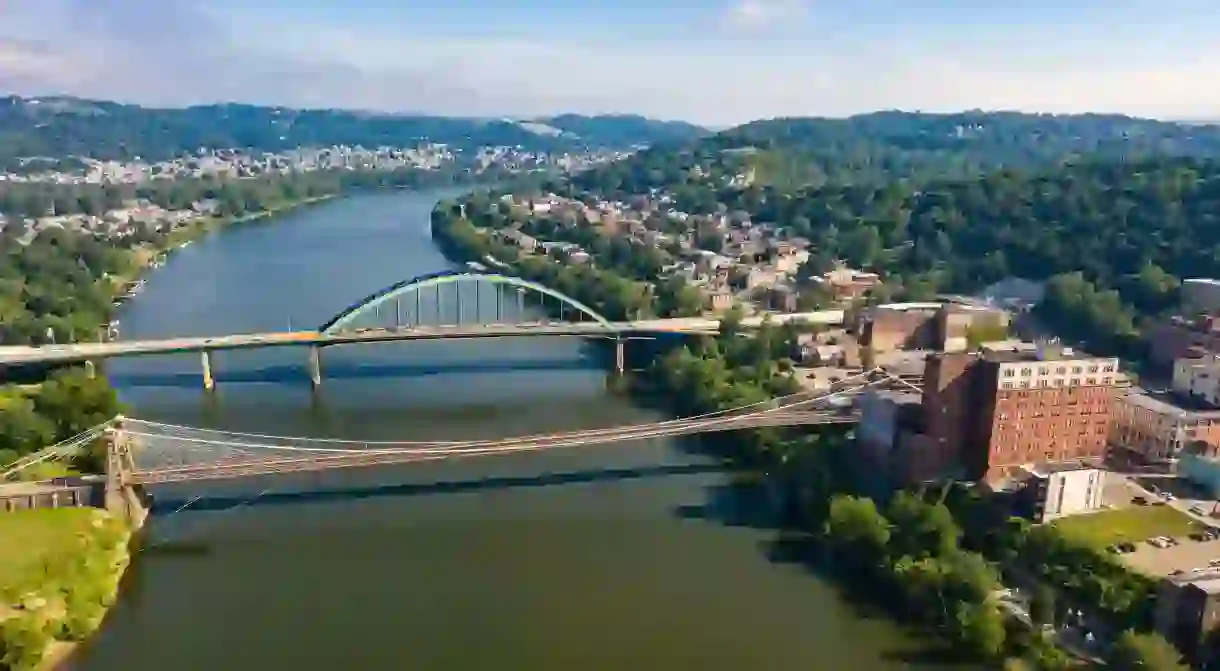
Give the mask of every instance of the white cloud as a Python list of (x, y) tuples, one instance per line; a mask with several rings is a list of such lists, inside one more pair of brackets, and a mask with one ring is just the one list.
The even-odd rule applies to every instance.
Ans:
[(754, 30), (779, 26), (791, 21), (803, 18), (807, 12), (807, 5), (801, 0), (734, 0), (724, 12), (723, 21), (724, 26), (731, 29), (743, 29)]
[(740, 33), (732, 37), (662, 40), (562, 36), (562, 30), (534, 40), (522, 35), (474, 40), (400, 25), (325, 25), (291, 22), (291, 16), (267, 15), (263, 24), (247, 15), (230, 24), (187, 0), (8, 0), (0, 27), (0, 90), (39, 94), (59, 92), (164, 105), (234, 100), (283, 105), (345, 107), (485, 116), (544, 114), (558, 112), (633, 112), (720, 125), (773, 116), (840, 115), (882, 108), (953, 110), (976, 107), (1056, 111), (1121, 111), (1149, 116), (1220, 117), (1220, 90), (1206, 84), (1220, 79), (1220, 43), (1169, 39), (1148, 29), (1142, 41), (1029, 40), (1027, 34), (948, 31), (865, 36), (847, 33), (774, 40), (748, 36), (770, 22), (795, 24), (803, 5), (786, 0), (750, 0), (738, 10)]

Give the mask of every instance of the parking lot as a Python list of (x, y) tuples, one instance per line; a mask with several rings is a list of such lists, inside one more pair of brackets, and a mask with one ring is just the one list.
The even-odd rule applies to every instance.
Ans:
[(1140, 507), (1177, 510), (1198, 524), (1192, 532), (1182, 533), (1182, 528), (1177, 524), (1178, 534), (1167, 530), (1157, 534), (1150, 528), (1148, 536), (1163, 535), (1172, 537), (1176, 544), (1161, 548), (1148, 543), (1146, 538), (1135, 543), (1135, 551), (1118, 555), (1126, 563), (1136, 570), (1155, 576), (1167, 576), (1179, 571), (1187, 573), (1208, 568), (1211, 561), (1220, 561), (1220, 540), (1200, 540), (1197, 531), (1207, 526), (1220, 526), (1220, 519), (1212, 514), (1217, 508), (1217, 501), (1200, 497), (1199, 493), (1182, 480), (1171, 476), (1142, 473), (1126, 476), (1114, 473), (1107, 489), (1107, 503), (1117, 509), (1127, 506), (1135, 506), (1141, 498), (1150, 505)]

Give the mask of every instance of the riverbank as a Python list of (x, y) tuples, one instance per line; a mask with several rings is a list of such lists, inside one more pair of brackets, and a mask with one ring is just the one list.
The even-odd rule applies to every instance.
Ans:
[[(873, 493), (861, 476), (858, 459), (851, 457), (853, 438), (840, 427), (807, 431), (757, 430), (700, 436), (696, 442), (711, 455), (766, 473), (766, 486), (781, 505), (787, 523), (776, 527), (789, 554), (813, 572), (832, 579), (853, 601), (872, 603), (898, 621), (942, 644), (948, 657), (995, 666), (1018, 658), (1041, 668), (1058, 668), (1071, 662), (1050, 637), (1016, 624), (1002, 600), (1007, 570), (1021, 562), (1010, 555), (1012, 546), (1046, 553), (1026, 521), (1010, 522), (1008, 511), (968, 489), (948, 487), (934, 491)], [(798, 347), (783, 332), (773, 331), (769, 337), (756, 339), (722, 338), (675, 348), (649, 367), (644, 384), (631, 385), (633, 392), (654, 405), (660, 392), (670, 410), (678, 416), (694, 416), (763, 401), (798, 390), (779, 362)], [(442, 202), (434, 213), (432, 226), (439, 245), (456, 262), (491, 256), (509, 262), (510, 272), (525, 272), (513, 260), (535, 258), (505, 247), (484, 232), (489, 222), (467, 220), (465, 208)], [(579, 298), (597, 309), (613, 309), (621, 280), (614, 281), (614, 266), (609, 263), (586, 275)], [(1065, 585), (1061, 564), (1074, 549), (1056, 547), (1051, 562), (1035, 575), (1042, 584)], [(1136, 604), (1114, 604), (1113, 616), (1120, 621), (1142, 622), (1144, 614)], [(1107, 578), (1135, 594), (1146, 594), (1148, 586), (1107, 570)], [(1080, 607), (1082, 594), (1069, 586), (1063, 590), (1064, 601)], [(997, 530), (1013, 532), (997, 544)], [(1113, 565), (1103, 557), (1090, 557), (1091, 561)]]
[(285, 214), (308, 206), (323, 203), (343, 194), (335, 193), (294, 200), (263, 210), (234, 217), (218, 217), (204, 216), (194, 219), (189, 224), (171, 232), (164, 243), (156, 246), (142, 246), (131, 250), (131, 268), (129, 272), (110, 278), (111, 284), (109, 289), (112, 300), (116, 300), (136, 284), (143, 279), (146, 273), (163, 263), (166, 255), (211, 233), (224, 230), (232, 226), (268, 219), (279, 214)]
[(131, 561), (131, 546), (134, 542), (133, 532), (128, 526), (105, 511), (91, 508), (64, 508), (19, 511), (0, 515), (0, 536), (6, 540), (0, 551), (0, 669), (53, 669), (66, 660), (78, 644), (86, 639), (100, 627), (109, 608), (116, 600), (123, 577)]

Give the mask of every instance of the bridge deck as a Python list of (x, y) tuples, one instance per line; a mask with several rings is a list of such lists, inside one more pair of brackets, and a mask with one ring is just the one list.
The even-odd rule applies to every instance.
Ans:
[[(141, 340), (34, 347), (0, 347), (0, 365), (71, 362), (118, 357), (238, 349), (312, 345), (323, 346), (368, 343), (445, 339), (469, 339), (497, 337), (562, 336), (590, 337), (654, 333), (715, 333), (719, 328), (719, 320), (706, 318), (679, 318), (610, 323), (610, 328), (595, 322), (518, 324), (449, 325), (370, 329), (329, 334), (317, 331), (279, 332), (179, 338), (160, 340)], [(822, 323), (840, 323), (843, 311), (772, 315), (773, 322), (802, 321)], [(763, 316), (743, 319), (743, 327), (757, 327), (763, 322)]]
[(531, 451), (541, 451), (590, 444), (618, 442), (710, 432), (771, 427), (787, 427), (803, 425), (852, 423), (859, 419), (852, 413), (813, 411), (777, 411), (709, 420), (678, 421), (664, 426), (626, 427), (620, 431), (607, 430), (604, 434), (542, 437), (504, 441), (470, 448), (377, 450), (354, 450), (350, 453), (252, 460), (237, 462), (137, 470), (124, 475), (124, 484), (145, 485), (229, 479), (277, 474), (315, 472), (329, 470), (411, 463), (415, 462)]

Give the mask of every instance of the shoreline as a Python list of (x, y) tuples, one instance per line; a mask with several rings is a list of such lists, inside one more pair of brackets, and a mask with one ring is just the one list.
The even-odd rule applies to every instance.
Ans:
[[(868, 594), (852, 583), (850, 576), (826, 562), (827, 545), (813, 538), (808, 519), (795, 503), (805, 498), (809, 488), (793, 478), (794, 472), (779, 467), (782, 463), (767, 458), (764, 453), (751, 453), (749, 447), (739, 442), (713, 444), (699, 436), (686, 437), (693, 451), (718, 460), (727, 468), (726, 477), (747, 479), (755, 485), (777, 533), (800, 539), (801, 562), (811, 569), (815, 578), (834, 588), (844, 603), (877, 605), (876, 596)], [(672, 377), (662, 372), (655, 375), (631, 376), (618, 386), (630, 403), (661, 410), (674, 419), (682, 416), (679, 407), (680, 390), (671, 389)], [(951, 655), (964, 655), (959, 643), (943, 630), (906, 619), (899, 613), (883, 606), (885, 620), (920, 646)], [(475, 244), (450, 230), (455, 224), (467, 220), (443, 216), (439, 203), (432, 216), (433, 241), (450, 260), (457, 262), (478, 253)], [(520, 274), (520, 270), (509, 262), (503, 268), (510, 274)], [(979, 661), (991, 668), (1001, 660)]]
[(291, 201), (272, 208), (235, 217), (222, 217), (202, 216), (195, 219), (185, 226), (170, 232), (163, 246), (138, 246), (128, 250), (133, 260), (133, 269), (128, 273), (110, 278), (111, 301), (116, 301), (127, 289), (143, 280), (148, 273), (158, 267), (158, 263), (183, 246), (198, 240), (214, 232), (221, 232), (235, 226), (268, 219), (280, 214), (284, 214), (343, 196), (341, 192)]
[[(349, 192), (339, 192), (292, 201), (266, 210), (228, 218), (200, 217), (190, 224), (170, 233), (165, 244), (155, 248), (135, 248), (129, 251), (135, 259), (132, 272), (122, 277), (110, 277), (113, 301), (129, 286), (142, 280), (159, 266), (158, 260), (162, 260), (185, 243), (193, 242), (215, 232), (222, 232), (234, 226), (273, 219), (277, 216), (346, 196)], [(83, 646), (87, 646), (102, 628), (122, 593), (122, 585), (132, 578), (131, 570), (140, 551), (140, 547), (147, 530), (142, 528), (127, 528), (114, 552), (104, 592), (102, 612), (95, 625), (79, 640), (67, 641), (51, 638), (35, 671), (65, 671)], [(426, 190), (434, 187), (418, 186), (403, 186), (394, 190)]]
[(67, 671), (71, 663), (82, 647), (90, 644), (94, 637), (105, 625), (123, 591), (123, 585), (132, 579), (131, 569), (135, 565), (144, 537), (144, 525), (135, 528), (127, 527), (123, 537), (117, 546), (112, 566), (114, 570), (106, 587), (103, 612), (95, 625), (87, 635), (76, 641), (66, 641), (54, 640), (49, 644), (44, 657), (34, 671)]
[(29, 512), (42, 518), (8, 518), (10, 530), (29, 540), (31, 531), (55, 549), (44, 557), (44, 577), (20, 579), (10, 586), (8, 603), (0, 607), (0, 621), (13, 627), (7, 632), (19, 646), (9, 652), (18, 655), (13, 661), (21, 668), (49, 671), (65, 668), (81, 644), (89, 641), (105, 622), (118, 598), (142, 537), (141, 530), (105, 510), (93, 508), (65, 508), (61, 509), (37, 509)]

